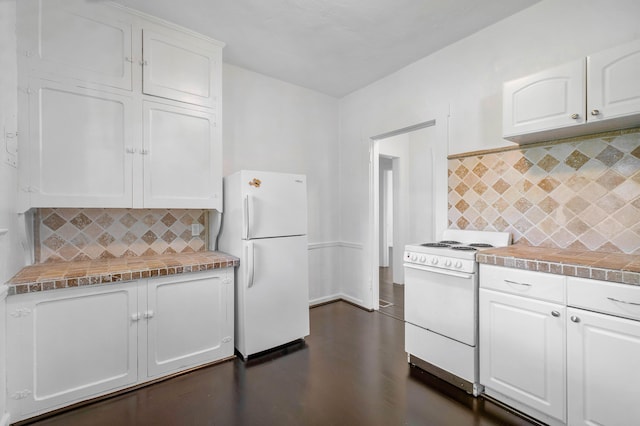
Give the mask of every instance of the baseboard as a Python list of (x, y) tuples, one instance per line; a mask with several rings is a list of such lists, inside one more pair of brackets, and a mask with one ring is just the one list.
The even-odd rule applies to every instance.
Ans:
[(310, 309), (329, 304), (341, 301), (352, 305), (360, 309), (364, 310), (368, 312), (373, 312), (374, 310), (365, 307), (359, 302), (355, 299), (344, 294), (338, 294), (334, 295), (316, 299), (310, 302)]
[(10, 422), (10, 414), (5, 412), (3, 416), (0, 419), (0, 426), (9, 426)]
[(309, 301), (309, 307), (311, 308), (341, 300), (342, 298), (341, 294), (336, 294), (332, 295), (319, 298), (314, 299)]

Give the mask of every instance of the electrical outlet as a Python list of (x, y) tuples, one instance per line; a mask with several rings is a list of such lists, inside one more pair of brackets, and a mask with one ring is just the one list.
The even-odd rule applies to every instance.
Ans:
[(191, 233), (193, 237), (199, 236), (201, 229), (201, 225), (197, 223), (191, 225)]

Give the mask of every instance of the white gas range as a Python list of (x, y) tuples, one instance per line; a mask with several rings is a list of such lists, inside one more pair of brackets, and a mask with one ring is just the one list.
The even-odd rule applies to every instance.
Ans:
[(442, 241), (406, 245), (404, 256), (405, 280), (405, 348), (409, 357), (409, 362), (477, 396), (481, 390), (478, 380), (478, 267), (475, 258), (477, 251), (485, 248), (506, 246), (511, 243), (511, 233), (501, 232), (454, 230), (445, 230)]

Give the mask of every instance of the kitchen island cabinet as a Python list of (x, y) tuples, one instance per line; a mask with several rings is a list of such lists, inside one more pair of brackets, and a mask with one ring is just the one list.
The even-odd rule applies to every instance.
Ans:
[(222, 49), (224, 44), (180, 27), (114, 4), (73, 1), (25, 0), (18, 3), (17, 14), (19, 62), (19, 127), (21, 154), (19, 164), (20, 190), (20, 210), (25, 211), (32, 207), (125, 208), (201, 208), (222, 210), (222, 157), (220, 120)]
[(592, 54), (587, 57), (505, 83), (503, 89), (503, 138), (519, 143), (536, 142), (633, 127), (640, 125), (640, 81), (637, 77), (640, 73), (640, 41), (636, 41)]
[(56, 290), (11, 295), (7, 299), (7, 372), (8, 406), (12, 420), (21, 420), (59, 408), (201, 365), (231, 357), (234, 351), (233, 330), (233, 267), (222, 268), (125, 282), (108, 283)]

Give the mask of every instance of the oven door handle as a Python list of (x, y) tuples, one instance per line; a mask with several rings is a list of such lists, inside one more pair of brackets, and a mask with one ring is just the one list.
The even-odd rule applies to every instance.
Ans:
[(453, 276), (455, 277), (469, 279), (473, 278), (474, 274), (461, 273), (454, 271), (435, 268), (430, 267), (426, 266), (422, 266), (413, 264), (409, 264), (405, 263), (404, 267), (417, 270), (436, 273), (449, 276)]

